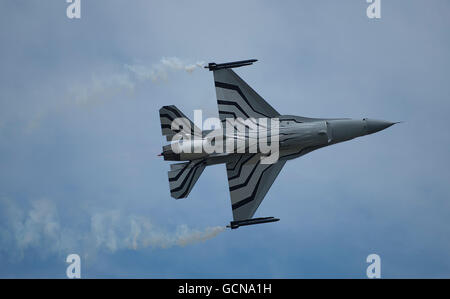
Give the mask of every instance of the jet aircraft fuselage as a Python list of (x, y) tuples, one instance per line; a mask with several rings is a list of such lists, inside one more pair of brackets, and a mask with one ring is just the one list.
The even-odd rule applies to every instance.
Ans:
[[(342, 142), (381, 131), (391, 126), (395, 123), (387, 121), (363, 118), (362, 120), (350, 119), (314, 119), (288, 115), (282, 115), (278, 117), (279, 125), (278, 135), (280, 156), (285, 157), (290, 160), (299, 157), (316, 149)], [(204, 131), (202, 137), (197, 139), (193, 138), (189, 140), (174, 141), (169, 145), (165, 146), (162, 154), (166, 160), (173, 161), (191, 161), (197, 159), (204, 159), (207, 165), (226, 163), (237, 155), (251, 153), (249, 150), (248, 134), (242, 134), (244, 140), (247, 144), (243, 152), (239, 153), (232, 151), (227, 153), (225, 150), (221, 153), (209, 153), (204, 150), (209, 142), (206, 133), (211, 136), (211, 131)], [(214, 138), (224, 144), (230, 139), (237, 139), (236, 135), (216, 134)], [(270, 129), (266, 129), (266, 136), (273, 137)], [(256, 153), (265, 154), (257, 150), (260, 148), (256, 147)], [(175, 154), (174, 148), (180, 153)]]
[[(286, 161), (294, 159), (320, 148), (378, 132), (392, 126), (393, 122), (369, 119), (327, 118), (322, 119), (280, 114), (231, 69), (252, 64), (256, 59), (222, 64), (210, 63), (206, 68), (213, 72), (219, 115), (220, 128), (215, 130), (201, 130), (178, 109), (174, 106), (164, 106), (159, 110), (162, 133), (170, 143), (164, 146), (161, 155), (165, 160), (182, 162), (171, 164), (168, 174), (171, 196), (177, 199), (187, 197), (206, 166), (216, 164), (224, 163), (226, 167), (233, 215), (233, 219), (229, 227), (233, 229), (241, 226), (272, 222), (280, 220), (273, 217), (252, 218)], [(258, 134), (253, 134), (255, 127)], [(255, 148), (255, 140), (259, 141)]]

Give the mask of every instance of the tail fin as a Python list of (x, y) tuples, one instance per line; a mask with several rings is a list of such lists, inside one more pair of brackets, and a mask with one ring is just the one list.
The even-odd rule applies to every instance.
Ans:
[(199, 135), (201, 138), (201, 130), (195, 126), (193, 122), (186, 117), (176, 106), (173, 105), (169, 106), (164, 106), (159, 110), (161, 126), (163, 136), (166, 136), (167, 141), (171, 141), (174, 135), (181, 132), (187, 135)]
[(195, 184), (202, 173), (206, 165), (205, 165), (203, 160), (194, 160), (192, 161), (183, 163), (171, 164), (171, 169), (168, 173), (171, 197), (178, 199), (187, 197)]

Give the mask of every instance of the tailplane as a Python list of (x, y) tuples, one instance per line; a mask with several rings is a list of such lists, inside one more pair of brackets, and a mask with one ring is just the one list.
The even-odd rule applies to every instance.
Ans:
[(159, 110), (161, 126), (163, 136), (166, 136), (167, 141), (172, 141), (173, 136), (181, 132), (184, 135), (192, 135), (201, 136), (201, 130), (190, 120), (174, 105), (169, 106), (164, 106)]
[(202, 173), (206, 165), (203, 159), (199, 160), (194, 160), (189, 162), (173, 164), (170, 165), (171, 169), (168, 173), (169, 181), (171, 196), (176, 199), (185, 198), (187, 197), (195, 184)]

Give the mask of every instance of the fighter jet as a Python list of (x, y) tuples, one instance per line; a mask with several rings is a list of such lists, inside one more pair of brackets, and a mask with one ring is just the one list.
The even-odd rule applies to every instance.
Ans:
[[(201, 130), (178, 109), (174, 106), (164, 106), (159, 110), (162, 133), (171, 144), (164, 146), (160, 156), (169, 161), (185, 161), (171, 165), (168, 174), (171, 196), (178, 199), (187, 197), (206, 166), (225, 163), (227, 173), (233, 218), (228, 227), (234, 229), (242, 226), (279, 221), (273, 217), (252, 218), (286, 162), (304, 155), (320, 148), (378, 132), (392, 126), (394, 122), (364, 118), (360, 119), (337, 118), (333, 119), (321, 118), (312, 118), (290, 115), (282, 115), (270, 105), (231, 69), (250, 65), (258, 60), (254, 59), (219, 64), (210, 63), (204, 67), (213, 72), (220, 121), (223, 127), (218, 130)], [(267, 152), (262, 152), (259, 147), (251, 152), (248, 145), (250, 139), (248, 123), (255, 123), (258, 128), (277, 143), (277, 161), (265, 164), (263, 160), (267, 156)], [(233, 151), (216, 152), (212, 153), (202, 149), (202, 145), (213, 142), (211, 135), (217, 140), (221, 137), (222, 143), (244, 141), (244, 150), (236, 151), (237, 146), (233, 143)], [(245, 131), (237, 129), (230, 133), (223, 130), (230, 120), (234, 127), (242, 119), (246, 124)], [(271, 125), (261, 125), (260, 119), (277, 120), (277, 125), (273, 127), (278, 130), (275, 135)], [(183, 151), (183, 147), (192, 150)]]

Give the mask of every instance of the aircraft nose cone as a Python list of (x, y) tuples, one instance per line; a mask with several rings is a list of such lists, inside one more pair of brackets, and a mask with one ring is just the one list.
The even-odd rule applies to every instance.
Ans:
[(375, 133), (383, 130), (397, 123), (393, 122), (381, 120), (365, 119), (368, 133), (369, 134)]

